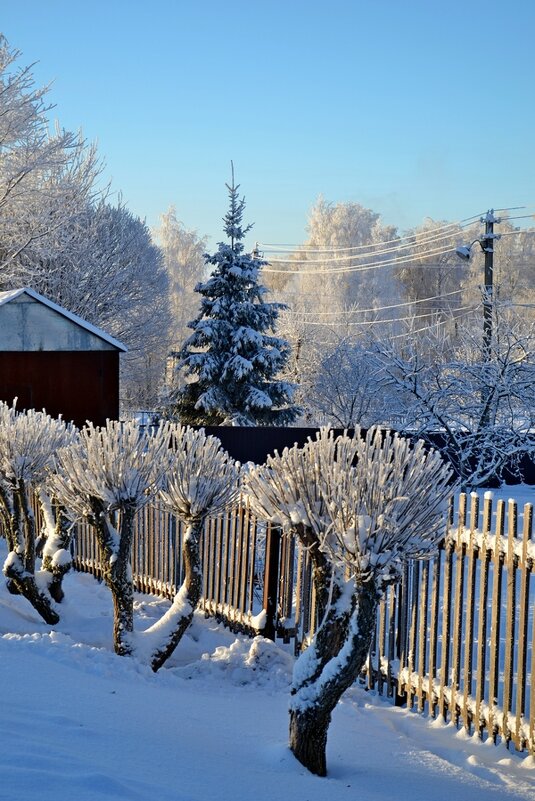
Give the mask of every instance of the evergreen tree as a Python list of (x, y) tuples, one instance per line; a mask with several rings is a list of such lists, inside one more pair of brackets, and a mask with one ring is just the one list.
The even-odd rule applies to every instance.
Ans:
[(290, 351), (287, 341), (273, 335), (279, 311), (285, 305), (263, 301), (267, 290), (259, 284), (259, 270), (265, 262), (243, 252), (243, 239), (252, 226), (243, 227), (242, 222), (245, 200), (239, 198), (232, 174), (232, 186), (227, 185), (231, 205), (224, 219), (224, 230), (231, 244), (220, 243), (214, 255), (205, 255), (206, 263), (214, 266), (208, 281), (196, 285), (195, 290), (202, 296), (200, 314), (189, 326), (194, 332), (185, 342), (179, 354), (179, 366), (187, 383), (177, 391), (173, 412), (184, 423), (196, 425), (283, 425), (291, 423), (299, 414), (299, 408), (292, 404), (294, 385), (275, 378), (288, 362)]

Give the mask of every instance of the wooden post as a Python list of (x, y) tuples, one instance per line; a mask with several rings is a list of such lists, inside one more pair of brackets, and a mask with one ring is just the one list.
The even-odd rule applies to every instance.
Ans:
[(281, 533), (280, 527), (268, 525), (266, 536), (266, 546), (264, 580), (263, 607), (266, 614), (266, 621), (263, 634), (267, 639), (275, 640), (278, 605), (278, 587)]

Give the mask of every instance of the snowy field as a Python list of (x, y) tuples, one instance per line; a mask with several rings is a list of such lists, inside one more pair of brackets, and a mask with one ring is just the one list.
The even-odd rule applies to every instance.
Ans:
[[(488, 801), (492, 799), (535, 799), (535, 760), (483, 743), (439, 722), (397, 708), (359, 688), (352, 689), (337, 708), (329, 734), (327, 779), (312, 777), (293, 757), (286, 745), (288, 688), (293, 659), (288, 652), (266, 640), (237, 637), (218, 625), (199, 616), (169, 665), (157, 674), (131, 659), (118, 658), (111, 652), (112, 610), (108, 590), (88, 575), (73, 574), (66, 577), (62, 621), (53, 631), (42, 623), (26, 601), (9, 595), (0, 582), (0, 673), (4, 693), (0, 723), (0, 799), (22, 801), (70, 799), (82, 801), (121, 799), (132, 801), (249, 801), (335, 801), (339, 799), (435, 801)], [(146, 596), (136, 597), (139, 625), (148, 625), (161, 613), (163, 602)], [(535, 499), (535, 490), (508, 487), (499, 496), (517, 498), (520, 504)]]

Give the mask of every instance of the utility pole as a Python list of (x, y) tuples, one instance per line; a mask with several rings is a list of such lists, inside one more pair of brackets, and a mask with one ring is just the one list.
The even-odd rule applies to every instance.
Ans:
[(501, 236), (494, 234), (494, 224), (502, 221), (494, 216), (494, 210), (490, 209), (481, 221), (485, 223), (485, 233), (480, 242), (481, 247), (484, 252), (484, 277), (483, 300), (483, 360), (488, 363), (491, 359), (491, 355), (493, 326), (493, 269), (494, 241)]

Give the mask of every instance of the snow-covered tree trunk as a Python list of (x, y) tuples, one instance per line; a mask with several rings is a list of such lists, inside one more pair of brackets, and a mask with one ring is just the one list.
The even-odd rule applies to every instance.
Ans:
[(354, 682), (364, 666), (370, 647), (375, 625), (379, 595), (373, 579), (358, 586), (356, 594), (351, 596), (349, 607), (343, 612), (335, 605), (331, 606), (316, 636), (315, 643), (298, 658), (295, 667), (290, 704), (289, 745), (298, 760), (313, 773), (322, 776), (326, 776), (326, 743), (332, 712), (343, 694)]
[(64, 576), (68, 573), (72, 566), (72, 559), (70, 549), (72, 539), (73, 525), (69, 520), (60, 504), (50, 498), (47, 492), (42, 487), (39, 492), (39, 500), (43, 515), (43, 524), (41, 534), (36, 543), (36, 555), (42, 558), (41, 573), (44, 577), (51, 597), (58, 603), (64, 599), (64, 593), (62, 585)]
[(102, 501), (92, 496), (91, 501), (91, 521), (95, 531), (101, 555), (103, 578), (112, 595), (114, 614), (113, 638), (115, 652), (122, 657), (132, 655), (132, 646), (131, 635), (134, 629), (134, 595), (130, 561), (134, 532), (135, 504), (126, 504), (120, 514), (119, 530), (115, 531), (110, 523), (109, 516)]
[[(169, 611), (157, 625), (162, 631), (166, 631), (166, 635), (163, 641), (154, 652), (151, 657), (151, 666), (154, 671), (158, 670), (174, 651), (192, 621), (195, 609), (201, 598), (202, 590), (202, 572), (200, 552), (200, 541), (204, 526), (204, 520), (193, 521), (188, 525), (184, 534), (182, 549), (182, 554), (184, 570), (184, 578), (183, 583)], [(173, 625), (167, 629), (169, 622)]]
[(26, 598), (47, 624), (53, 625), (59, 622), (59, 616), (53, 607), (50, 597), (38, 587), (35, 576), (35, 519), (29, 502), (25, 480), (21, 478), (14, 482), (14, 486), (10, 532), (7, 539), (12, 547), (4, 564), (4, 574), (8, 580), (8, 589), (13, 594), (19, 594)]

